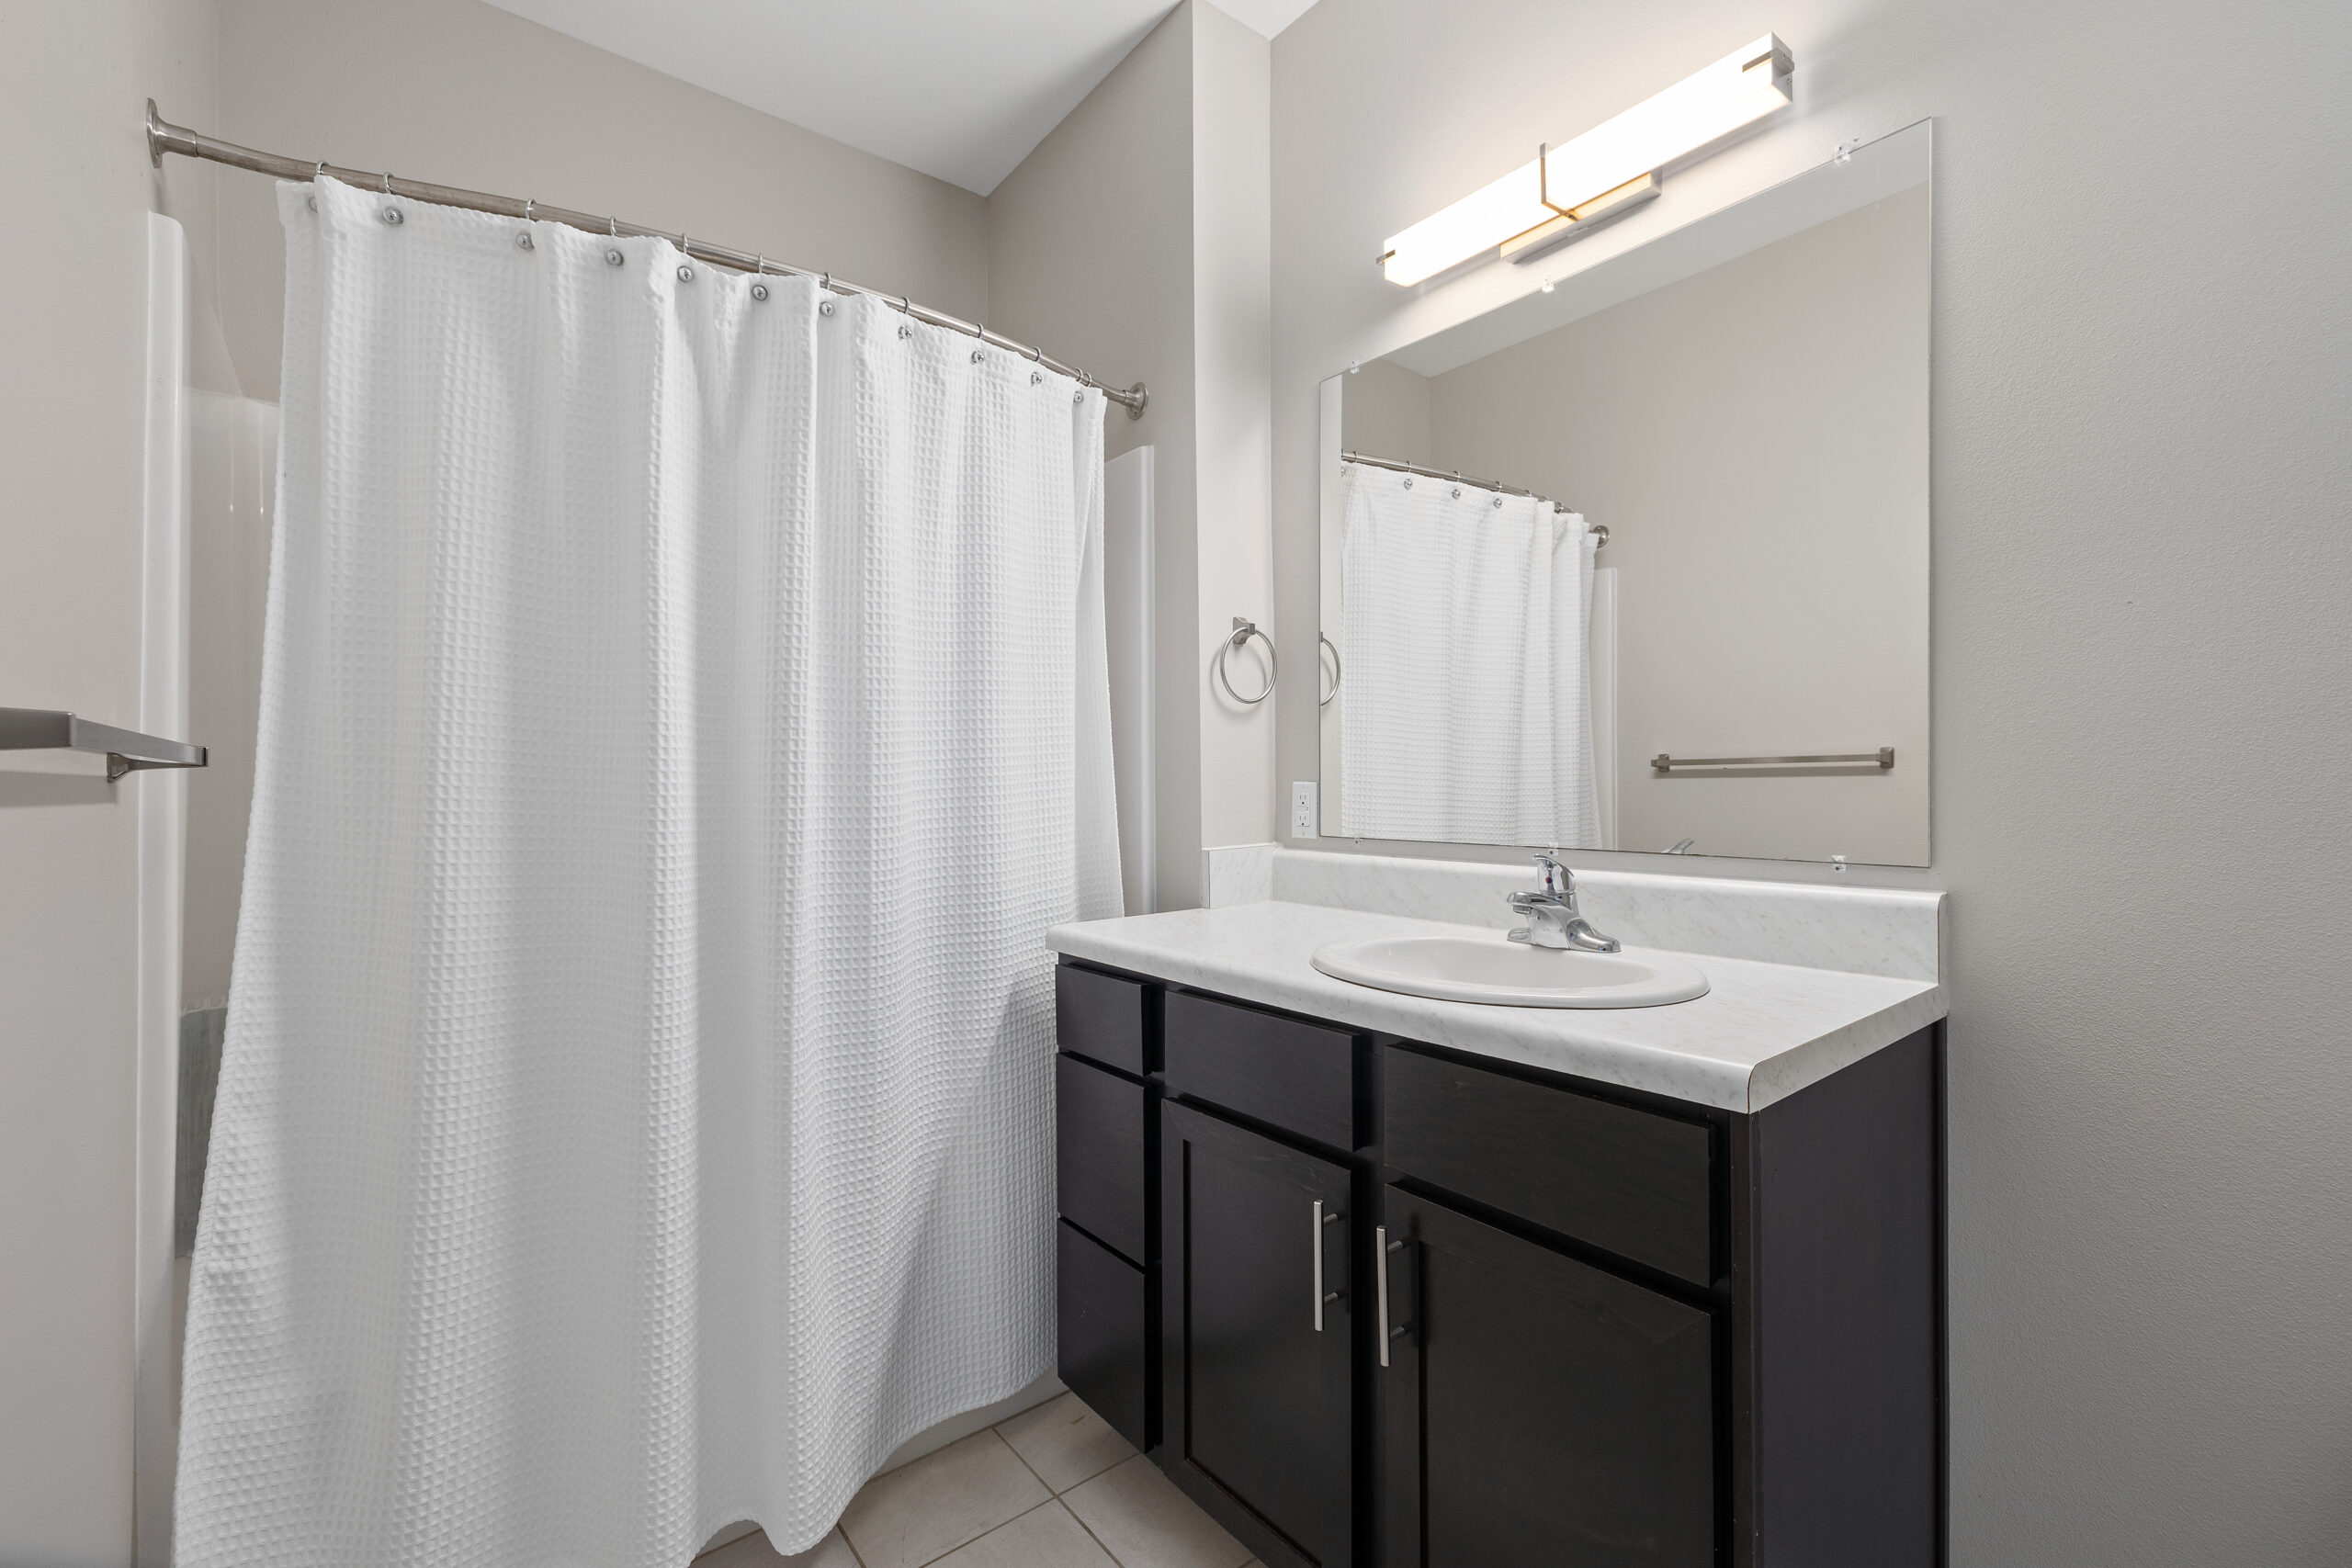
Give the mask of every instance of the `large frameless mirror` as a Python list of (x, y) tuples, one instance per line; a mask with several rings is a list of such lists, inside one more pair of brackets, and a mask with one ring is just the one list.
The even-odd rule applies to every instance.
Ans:
[(1928, 861), (1928, 389), (1931, 128), (1923, 122), (1577, 273), (1558, 254), (1532, 265), (1563, 272), (1548, 288), (1326, 380), (1321, 403), (1321, 831), (1329, 836), (1911, 864)]

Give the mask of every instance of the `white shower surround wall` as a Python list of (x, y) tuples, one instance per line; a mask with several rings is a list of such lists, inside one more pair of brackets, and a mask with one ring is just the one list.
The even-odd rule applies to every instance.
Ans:
[(232, 1010), (191, 1290), (175, 1559), (183, 1564), (497, 1562), (673, 1568), (724, 1525), (753, 1519), (787, 1552), (816, 1541), (865, 1476), (910, 1434), (1024, 1385), (1051, 1361), (1050, 923), (1120, 909), (1101, 605), (1102, 398), (879, 305), (684, 264), (673, 247), (426, 207), (328, 183), (280, 188), (289, 255), (284, 444), (252, 833)]

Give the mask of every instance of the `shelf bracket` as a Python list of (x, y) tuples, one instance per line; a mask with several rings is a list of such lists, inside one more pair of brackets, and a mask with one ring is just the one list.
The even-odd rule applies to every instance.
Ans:
[(107, 758), (107, 778), (115, 782), (130, 772), (156, 768), (200, 768), (209, 765), (206, 747), (165, 739), (81, 718), (69, 711), (0, 706), (0, 750), (67, 750), (103, 754)]

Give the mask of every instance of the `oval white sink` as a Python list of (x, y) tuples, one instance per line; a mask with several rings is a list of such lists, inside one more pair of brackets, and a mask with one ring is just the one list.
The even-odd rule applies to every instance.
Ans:
[(1442, 999), (1525, 1007), (1605, 1009), (1660, 1006), (1694, 999), (1710, 989), (1705, 975), (1689, 963), (1662, 955), (1606, 954), (1513, 943), (1498, 933), (1491, 937), (1391, 938), (1328, 944), (1310, 955), (1314, 967), (1333, 977), (1376, 988)]

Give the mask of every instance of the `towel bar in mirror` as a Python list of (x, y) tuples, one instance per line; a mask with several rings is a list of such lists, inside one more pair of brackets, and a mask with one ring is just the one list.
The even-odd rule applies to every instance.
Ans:
[(1679, 758), (1661, 753), (1653, 758), (1651, 766), (1661, 773), (1677, 768), (1767, 766), (1827, 764), (1873, 764), (1884, 770), (1894, 766), (1894, 747), (1881, 747), (1876, 752), (1839, 754)]

